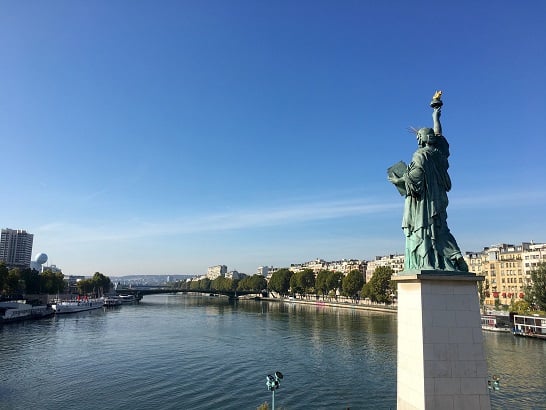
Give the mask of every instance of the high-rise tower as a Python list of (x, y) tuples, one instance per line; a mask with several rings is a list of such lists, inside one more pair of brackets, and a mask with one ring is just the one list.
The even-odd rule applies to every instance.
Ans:
[(29, 268), (32, 254), (33, 238), (33, 234), (29, 234), (24, 230), (15, 230), (6, 228), (1, 230), (0, 245), (0, 261), (3, 261), (8, 267), (12, 268), (14, 267)]

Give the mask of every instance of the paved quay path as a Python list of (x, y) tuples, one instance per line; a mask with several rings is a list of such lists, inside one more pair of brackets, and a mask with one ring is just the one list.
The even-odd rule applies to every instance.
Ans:
[(310, 300), (293, 298), (284, 298), (266, 297), (262, 297), (261, 300), (277, 302), (295, 303), (302, 304), (318, 306), (338, 307), (341, 308), (376, 311), (392, 313), (397, 313), (397, 309), (396, 306), (390, 307), (383, 305), (375, 305), (363, 303), (342, 302), (338, 302), (326, 301), (318, 299), (314, 300)]

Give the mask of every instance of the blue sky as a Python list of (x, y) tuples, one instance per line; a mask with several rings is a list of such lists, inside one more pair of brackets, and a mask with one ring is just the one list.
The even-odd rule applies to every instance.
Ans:
[(400, 227), (404, 201), (386, 178), (386, 168), (400, 160), (409, 162), (417, 143), (407, 127), (431, 126), (430, 100), (436, 89), (444, 90), (443, 130), (451, 145), (450, 172), (453, 183), (448, 211), (450, 228), (463, 251), (474, 251), (495, 243), (546, 242), (546, 80), (546, 4), (543, 0), (431, 2), (387, 1), (93, 1), (1, 1), (0, 6), (0, 135), (3, 173), (0, 208), (0, 226), (34, 233), (34, 253), (43, 252), (66, 274), (89, 275), (96, 271), (113, 276), (137, 273), (176, 274), (201, 274), (216, 263), (251, 274), (261, 265), (283, 266), (314, 259), (371, 258), (404, 250), (404, 238)]

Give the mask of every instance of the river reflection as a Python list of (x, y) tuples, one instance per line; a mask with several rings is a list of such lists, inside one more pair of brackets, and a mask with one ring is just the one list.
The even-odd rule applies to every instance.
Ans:
[[(246, 301), (230, 302), (225, 298), (188, 295), (145, 296), (140, 305), (95, 311), (0, 327), (0, 409), (57, 409), (61, 407), (84, 409), (108, 408), (127, 409), (253, 409), (272, 398), (265, 385), (267, 374), (278, 370), (286, 375), (276, 395), (276, 406), (283, 409), (394, 409), (396, 405), (396, 314), (292, 303)], [(516, 338), (509, 334), (484, 333), (484, 337), (490, 373), (501, 376), (501, 390), (492, 394), (493, 408), (545, 408), (545, 341)]]

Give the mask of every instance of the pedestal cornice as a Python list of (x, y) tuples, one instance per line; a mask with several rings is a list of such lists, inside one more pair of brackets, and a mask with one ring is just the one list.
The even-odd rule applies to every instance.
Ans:
[(435, 281), (459, 281), (463, 282), (468, 281), (478, 282), (484, 280), (484, 276), (480, 276), (470, 272), (445, 271), (437, 270), (406, 270), (390, 276), (392, 281), (399, 282)]

